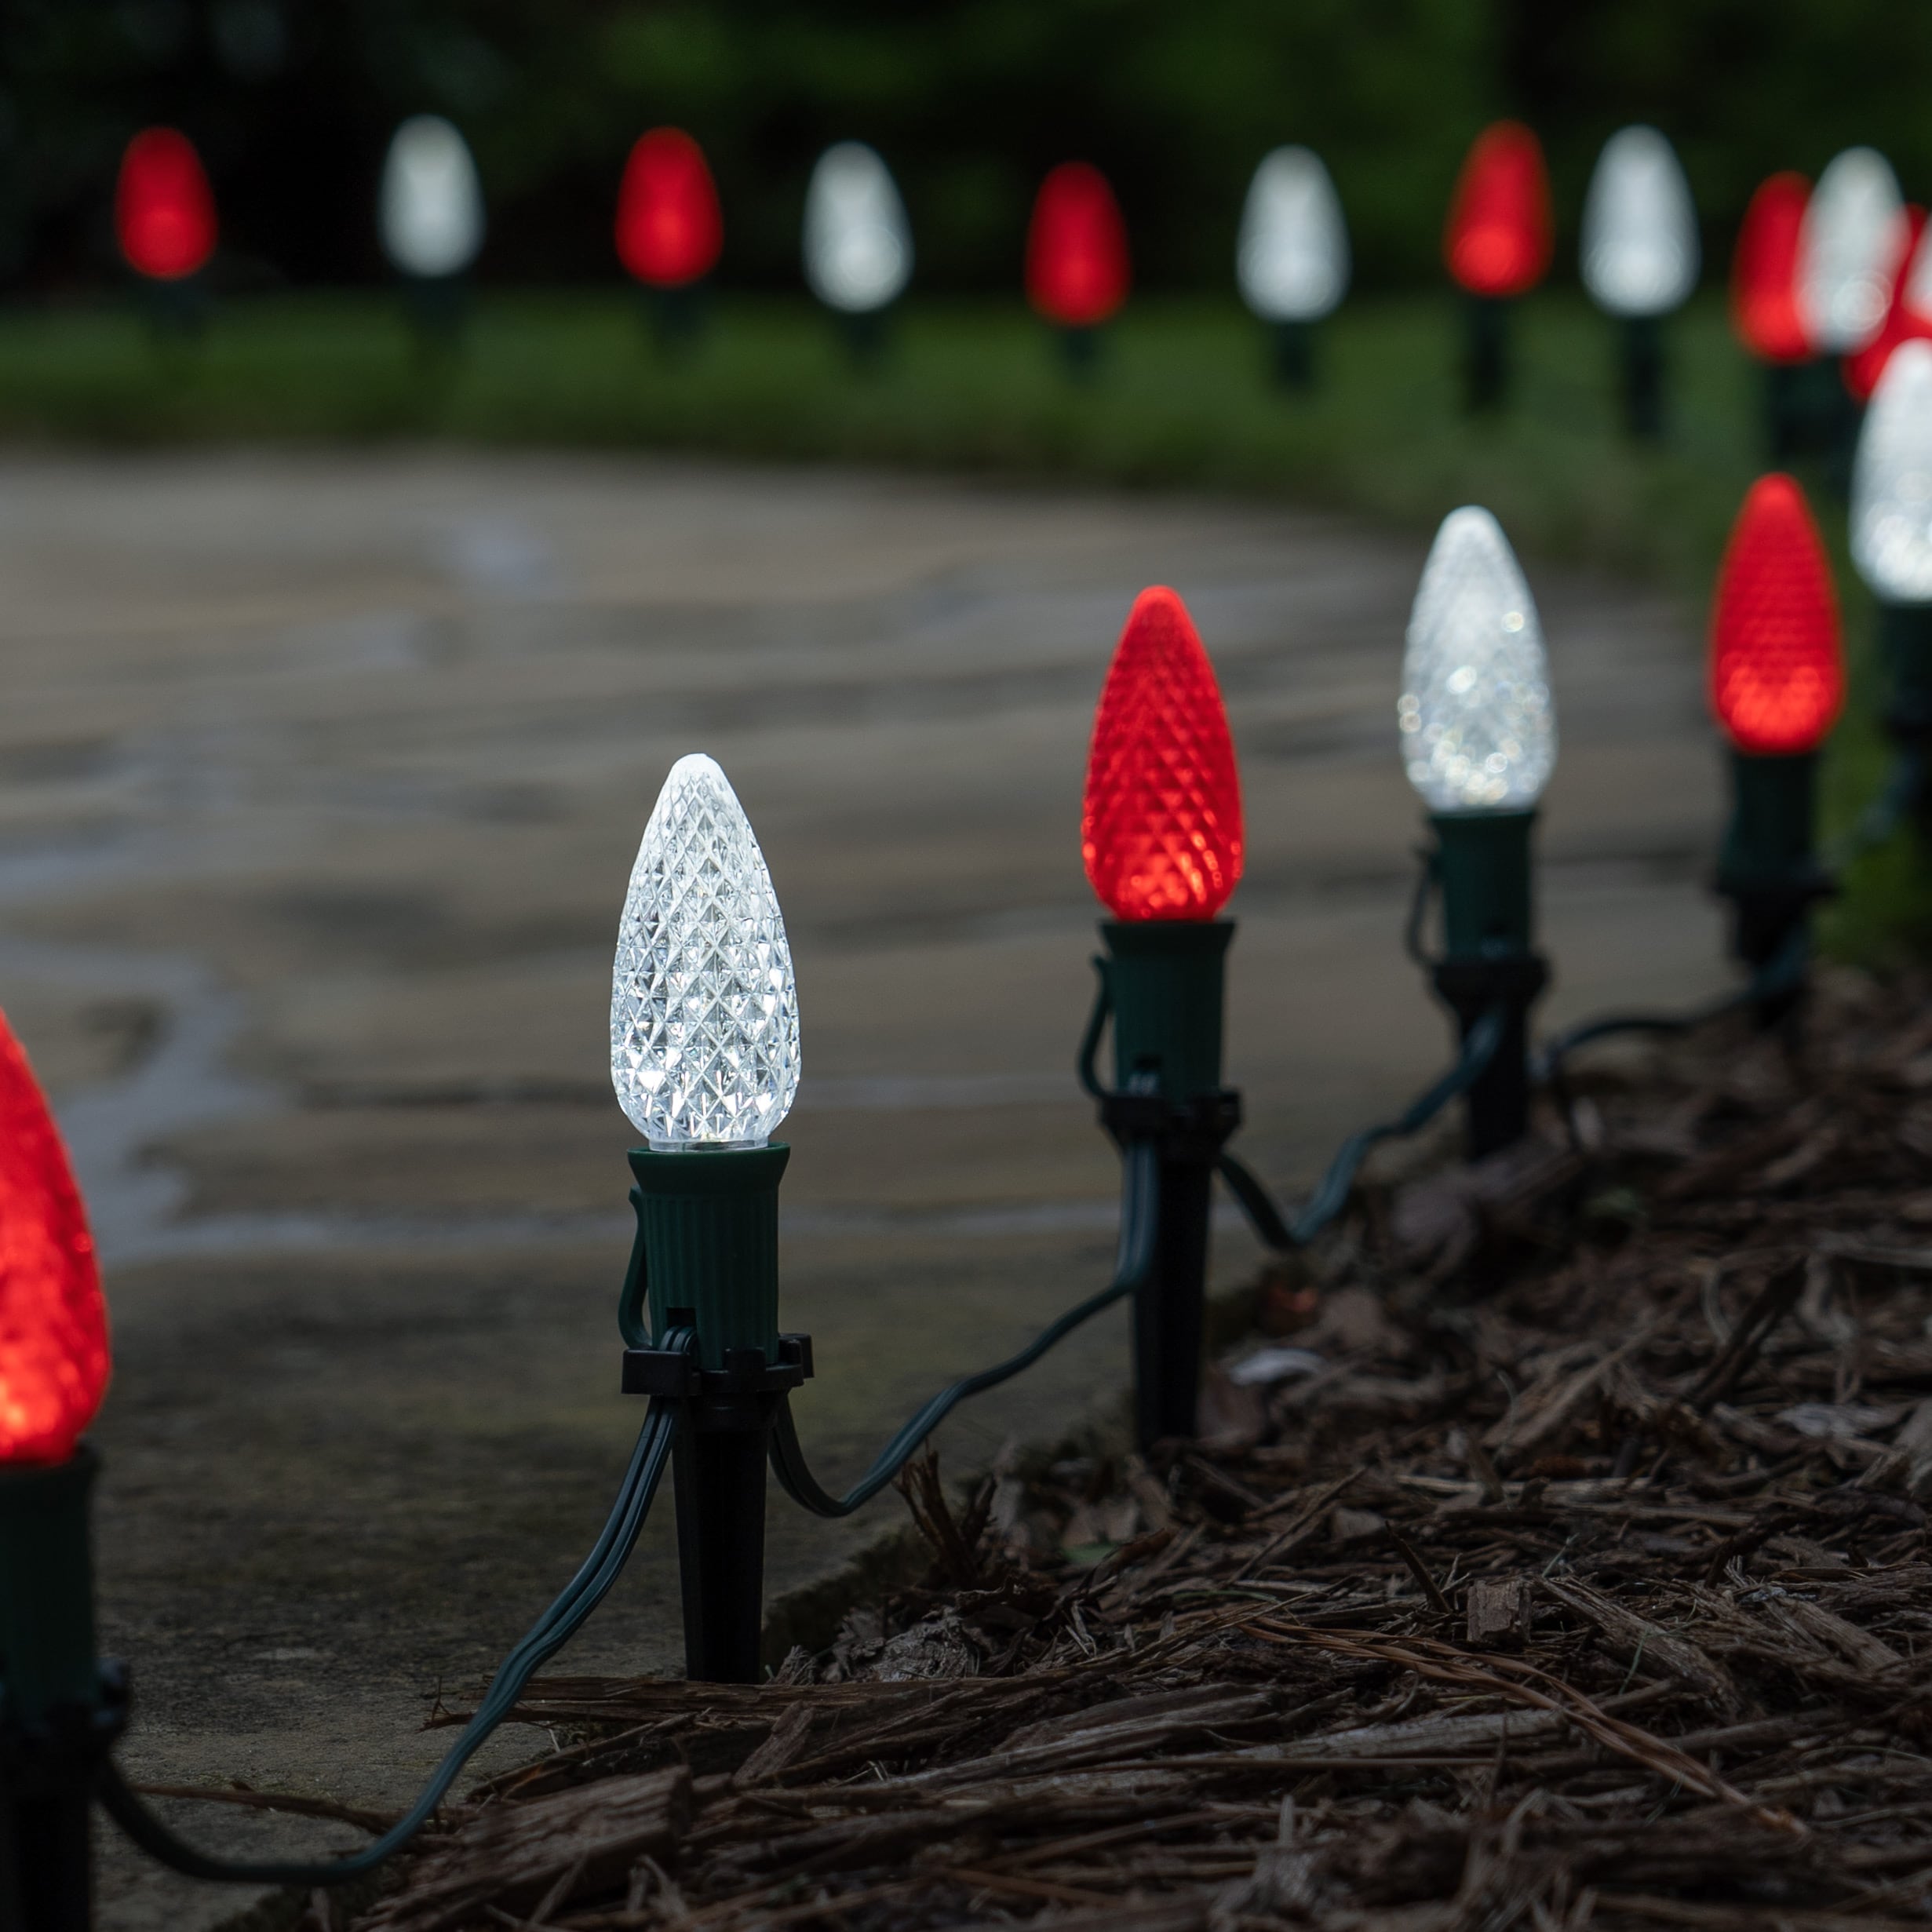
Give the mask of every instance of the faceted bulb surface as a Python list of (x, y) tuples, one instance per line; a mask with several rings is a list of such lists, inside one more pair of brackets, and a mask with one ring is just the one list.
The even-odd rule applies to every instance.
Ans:
[(1890, 163), (1873, 148), (1861, 147), (1843, 151), (1828, 165), (1812, 194), (1801, 225), (1798, 252), (1797, 297), (1811, 340), (1822, 352), (1843, 355), (1861, 348), (1880, 327), (1889, 301), (1891, 258), (1904, 205)]
[(1257, 316), (1270, 322), (1310, 321), (1327, 315), (1339, 304), (1347, 289), (1351, 270), (1349, 242), (1342, 210), (1327, 170), (1318, 156), (1304, 146), (1283, 146), (1267, 154), (1257, 169), (1246, 199), (1238, 245), (1238, 282), (1244, 301)]
[(57, 1464), (68, 1458), (99, 1407), (110, 1373), (108, 1328), (94, 1249), (80, 1195), (44, 1095), (3, 1014), (0, 1015), (0, 1464)]
[(1851, 556), (1862, 578), (1881, 598), (1898, 603), (1932, 603), (1932, 343), (1916, 339), (1905, 342), (1891, 355), (1873, 393), (1860, 434), (1853, 471), (1850, 520)]
[(622, 1110), (654, 1148), (762, 1145), (792, 1107), (800, 1071), (797, 995), (783, 920), (762, 851), (723, 770), (706, 755), (681, 758), (669, 774), (646, 828), (626, 894), (614, 965), (611, 1025), (612, 1080)]
[(1638, 126), (1622, 129), (1606, 143), (1591, 180), (1582, 218), (1581, 272), (1587, 289), (1598, 306), (1612, 315), (1636, 317), (1662, 315), (1679, 307), (1695, 287), (1701, 264), (1695, 206), (1676, 154), (1668, 138), (1652, 127)]
[(1839, 619), (1828, 557), (1802, 490), (1790, 476), (1774, 472), (1752, 485), (1733, 526), (1720, 570), (1710, 632), (1709, 688), (1712, 710), (1732, 744), (1755, 755), (1786, 755), (1813, 751), (1822, 741), (1843, 706), (1844, 677)]
[(1803, 362), (1814, 352), (1809, 325), (1799, 302), (1796, 279), (1801, 232), (1810, 194), (1810, 184), (1802, 175), (1786, 171), (1770, 177), (1759, 186), (1748, 206), (1733, 257), (1730, 306), (1733, 330), (1750, 352), (1768, 363), (1787, 364)]
[(1081, 852), (1095, 895), (1122, 920), (1209, 920), (1223, 907), (1241, 877), (1244, 860), (1244, 828), (1238, 768), (1223, 700), (1212, 665), (1180, 597), (1171, 589), (1155, 585), (1141, 592), (1124, 628), (1097, 706), (1083, 802)]
[(1426, 804), (1438, 812), (1526, 810), (1536, 804), (1553, 768), (1557, 744), (1546, 657), (1538, 615), (1520, 568), (1500, 527), (1488, 510), (1470, 505), (1450, 512), (1439, 530), (1421, 576), (1409, 625), (1397, 717), (1408, 778)]
[(486, 224), (480, 184), (469, 149), (455, 126), (441, 116), (414, 116), (399, 126), (388, 151), (379, 194), (379, 232), (385, 252), (392, 265), (406, 275), (433, 279), (457, 274), (469, 267), (480, 250)]
[(172, 128), (155, 126), (134, 137), (124, 154), (117, 182), (115, 213), (117, 239), (124, 258), (136, 273), (155, 280), (177, 280), (193, 274), (206, 264), (217, 245), (217, 221), (212, 191), (196, 150), (184, 135)]
[(905, 209), (890, 171), (877, 152), (863, 143), (848, 140), (828, 148), (815, 164), (807, 190), (803, 235), (804, 271), (808, 284), (820, 301), (843, 312), (864, 313), (882, 308), (898, 297), (909, 280), (913, 262), (912, 239)]
[(1891, 294), (1881, 326), (1861, 349), (1843, 359), (1840, 369), (1846, 387), (1858, 403), (1868, 402), (1894, 352), (1905, 341), (1932, 336), (1932, 321), (1914, 308), (1911, 299), (1912, 278), (1920, 253), (1927, 221), (1925, 210), (1908, 206), (1894, 234), (1894, 248), (1887, 268)]

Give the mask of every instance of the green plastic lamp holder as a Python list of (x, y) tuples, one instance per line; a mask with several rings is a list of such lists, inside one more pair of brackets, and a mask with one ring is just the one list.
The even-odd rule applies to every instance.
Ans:
[(1485, 1013), (1500, 1004), (1506, 1012), (1503, 1035), (1489, 1063), (1469, 1089), (1465, 1101), (1467, 1148), (1477, 1160), (1519, 1140), (1528, 1129), (1529, 1091), (1528, 1023), (1530, 1008), (1549, 982), (1548, 963), (1534, 950), (1530, 839), (1536, 814), (1532, 811), (1430, 814), (1436, 843), (1429, 862), (1443, 907), (1445, 950), (1431, 969), (1434, 990), (1456, 1017), (1464, 1043)]
[[(1715, 890), (1733, 905), (1732, 951), (1741, 962), (1755, 971), (1780, 955), (1794, 935), (1808, 925), (1812, 905), (1835, 891), (1835, 884), (1816, 857), (1814, 840), (1817, 756), (1814, 753), (1778, 755), (1749, 754), (1733, 749), (1731, 754), (1733, 806), (1716, 873)], [(1795, 982), (1773, 1001), (1759, 1007), (1759, 1022), (1768, 1023), (1788, 1008), (1801, 989)]]
[(1306, 392), (1316, 386), (1315, 334), (1314, 324), (1304, 319), (1278, 320), (1271, 325), (1273, 376), (1277, 385), (1285, 391)]
[[(756, 1682), (760, 1680), (764, 1537), (767, 1445), (778, 1403), (812, 1372), (809, 1338), (778, 1332), (778, 1188), (790, 1154), (785, 1143), (760, 1147), (697, 1146), (684, 1151), (630, 1150), (638, 1230), (620, 1306), (624, 1392), (676, 1400), (681, 1407), (673, 1464), (687, 1678), (695, 1682)], [(694, 1330), (696, 1346), (689, 1352), (662, 1346), (671, 1329)]]
[(1227, 920), (1103, 921), (1106, 952), (1098, 961), (1102, 990), (1089, 1042), (1111, 1012), (1116, 1085), (1100, 1095), (1101, 1125), (1121, 1148), (1152, 1143), (1158, 1148), (1157, 1229), (1153, 1264), (1136, 1293), (1133, 1327), (1136, 1434), (1142, 1446), (1197, 1434), (1198, 1390), (1204, 1340), (1211, 1183), (1220, 1149), (1240, 1123), (1240, 1095), (1222, 1084), (1225, 961), (1236, 925)]
[(1471, 294), (1465, 302), (1464, 366), (1466, 408), (1471, 414), (1489, 414), (1500, 410), (1507, 402), (1511, 377), (1509, 334), (1511, 298)]
[(1661, 318), (1655, 315), (1628, 315), (1622, 318), (1620, 334), (1620, 385), (1627, 433), (1635, 440), (1657, 440), (1663, 436), (1665, 359)]
[[(1878, 635), (1880, 658), (1888, 679), (1890, 694), (1885, 721), (1887, 731), (1897, 743), (1923, 754), (1932, 749), (1932, 603), (1906, 603), (1886, 601), (1879, 603)], [(1919, 802), (1922, 813), (1927, 801), (1922, 797)]]
[(97, 1765), (125, 1726), (127, 1701), (122, 1674), (96, 1660), (88, 1507), (98, 1460), (85, 1444), (63, 1464), (0, 1469), (0, 1925), (16, 1932), (87, 1932), (91, 1915), (89, 1810)]

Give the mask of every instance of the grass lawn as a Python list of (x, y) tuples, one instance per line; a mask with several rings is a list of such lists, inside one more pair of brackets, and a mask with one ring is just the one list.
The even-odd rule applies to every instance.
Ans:
[[(1759, 373), (1732, 344), (1718, 299), (1707, 297), (1670, 325), (1671, 434), (1660, 447), (1635, 447), (1618, 430), (1613, 328), (1576, 295), (1539, 296), (1513, 317), (1518, 377), (1512, 408), (1496, 419), (1471, 421), (1459, 407), (1457, 306), (1448, 296), (1355, 301), (1320, 331), (1321, 384), (1311, 395), (1285, 392), (1270, 381), (1267, 334), (1230, 301), (1137, 299), (1106, 335), (1089, 376), (1073, 381), (1055, 342), (1018, 303), (915, 304), (895, 318), (883, 355), (862, 367), (829, 319), (801, 300), (720, 300), (692, 339), (666, 353), (636, 297), (618, 292), (484, 296), (455, 348), (421, 349), (396, 301), (375, 294), (257, 299), (219, 309), (196, 337), (160, 337), (129, 307), (0, 314), (0, 438), (127, 446), (202, 441), (455, 438), (483, 443), (689, 450), (769, 459), (895, 463), (1010, 476), (1273, 495), (1428, 527), (1459, 502), (1486, 503), (1525, 553), (1603, 566), (1657, 579), (1701, 605), (1742, 491), (1762, 465)], [(1824, 790), (1829, 823), (1846, 824), (1879, 780), (1887, 751), (1872, 721), (1880, 693), (1868, 651), (1870, 601), (1845, 565), (1842, 508), (1810, 474), (1805, 477), (1838, 560), (1855, 662), (1855, 695), (1828, 756)], [(1836, 948), (1865, 959), (1932, 941), (1932, 902), (1919, 853), (1905, 844), (1861, 862), (1824, 929)]]

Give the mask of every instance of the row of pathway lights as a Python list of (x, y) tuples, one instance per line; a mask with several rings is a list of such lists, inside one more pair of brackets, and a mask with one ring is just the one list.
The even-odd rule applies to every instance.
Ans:
[[(1353, 1137), (1316, 1201), (1293, 1229), (1225, 1146), (1241, 1116), (1223, 1074), (1223, 976), (1245, 844), (1234, 742), (1214, 671), (1179, 596), (1156, 586), (1136, 600), (1108, 669), (1096, 711), (1082, 807), (1082, 859), (1104, 906), (1100, 996), (1077, 1059), (1124, 1160), (1121, 1256), (1115, 1278), (1007, 1362), (953, 1384), (913, 1417), (851, 1492), (833, 1498), (810, 1475), (792, 1423), (789, 1397), (813, 1372), (810, 1341), (779, 1328), (778, 1191), (790, 1150), (773, 1137), (798, 1094), (801, 1068), (796, 986), (780, 906), (757, 840), (723, 771), (701, 754), (673, 766), (648, 820), (628, 886), (613, 967), (610, 1057), (616, 1096), (643, 1141), (629, 1156), (638, 1231), (618, 1307), (625, 1389), (654, 1402), (610, 1525), (584, 1569), (500, 1670), (478, 1715), (414, 1811), (377, 1843), (334, 1866), (226, 1866), (180, 1844), (117, 1777), (107, 1754), (126, 1717), (125, 1682), (94, 1658), (86, 1507), (97, 1460), (82, 1440), (108, 1382), (107, 1325), (85, 1213), (45, 1100), (16, 1042), (0, 1019), (0, 1921), (27, 1932), (85, 1927), (89, 1799), (97, 1794), (144, 1848), (196, 1875), (321, 1883), (370, 1868), (420, 1824), (534, 1671), (581, 1624), (622, 1569), (668, 1459), (674, 1469), (688, 1674), (695, 1680), (754, 1681), (759, 1674), (767, 1460), (793, 1499), (823, 1515), (847, 1515), (878, 1491), (957, 1402), (1017, 1372), (1101, 1307), (1132, 1298), (1136, 1432), (1143, 1445), (1195, 1433), (1212, 1174), (1226, 1175), (1266, 1240), (1290, 1246), (1340, 1208), (1359, 1154), (1377, 1135), (1409, 1131), (1460, 1092), (1472, 1157), (1507, 1149), (1527, 1128), (1532, 1075), (1526, 1016), (1548, 973), (1534, 943), (1530, 833), (1558, 749), (1544, 638), (1530, 590), (1495, 519), (1472, 506), (1446, 518), (1424, 565), (1407, 632), (1396, 724), (1405, 773), (1427, 811), (1444, 942), (1433, 982), (1463, 1034), (1457, 1068), (1399, 1123)], [(1772, 474), (1748, 494), (1719, 572), (1711, 626), (1710, 702), (1731, 751), (1734, 804), (1717, 883), (1737, 905), (1736, 950), (1755, 970), (1748, 1001), (1766, 1020), (1797, 994), (1809, 906), (1827, 883), (1814, 855), (1814, 760), (1844, 696), (1839, 620), (1825, 554), (1798, 485)], [(1854, 546), (1861, 568), (1894, 598), (1923, 657), (1932, 583), (1932, 344), (1905, 347), (1882, 381), (1861, 453)], [(1094, 1060), (1110, 1020), (1114, 1084), (1103, 1086)]]
[[(1923, 259), (1923, 213), (1905, 210), (1889, 166), (1870, 148), (1838, 155), (1812, 191), (1801, 175), (1774, 175), (1748, 207), (1733, 268), (1733, 314), (1746, 348), (1766, 362), (1773, 459), (1845, 438), (1845, 389), (1862, 403), (1891, 348), (1912, 334), (1932, 333), (1932, 260)], [(1660, 434), (1665, 415), (1663, 323), (1695, 290), (1701, 262), (1695, 205), (1673, 148), (1659, 131), (1640, 125), (1614, 133), (1601, 151), (1583, 206), (1579, 265), (1587, 292), (1619, 326), (1620, 388), (1627, 426), (1641, 437)], [(1442, 246), (1448, 272), (1467, 297), (1464, 363), (1467, 403), (1478, 411), (1500, 406), (1510, 391), (1509, 309), (1546, 277), (1555, 249), (1551, 195), (1540, 144), (1527, 126), (1505, 121), (1483, 130), (1467, 155), (1450, 204)], [(1236, 282), (1246, 305), (1273, 330), (1275, 373), (1286, 386), (1307, 387), (1315, 375), (1314, 327), (1344, 299), (1351, 273), (1347, 226), (1329, 171), (1310, 149), (1288, 145), (1264, 157), (1246, 195), (1237, 245)], [(801, 244), (807, 285), (840, 319), (855, 356), (869, 359), (882, 344), (884, 316), (908, 286), (915, 258), (910, 222), (889, 168), (873, 148), (846, 140), (822, 154), (807, 184)], [(378, 191), (378, 237), (426, 330), (447, 332), (460, 316), (461, 282), (481, 252), (487, 224), (480, 180), (466, 143), (447, 118), (423, 115), (403, 122), (392, 140)], [(700, 147), (681, 129), (660, 127), (636, 142), (621, 179), (613, 239), (620, 263), (651, 296), (656, 325), (668, 343), (688, 338), (699, 322), (698, 293), (720, 260), (725, 231), (717, 190)], [(1037, 192), (1026, 241), (1025, 288), (1033, 308), (1062, 334), (1071, 367), (1090, 367), (1100, 329), (1125, 302), (1132, 279), (1127, 226), (1106, 177), (1086, 162), (1051, 170)], [(161, 290), (164, 317), (191, 315), (191, 283), (212, 257), (218, 235), (214, 199), (194, 148), (177, 131), (157, 127), (137, 136), (125, 153), (116, 191), (116, 233), (129, 267)]]

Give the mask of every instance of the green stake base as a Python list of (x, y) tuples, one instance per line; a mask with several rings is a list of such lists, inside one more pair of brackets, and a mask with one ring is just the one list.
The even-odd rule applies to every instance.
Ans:
[(1626, 432), (1638, 440), (1659, 440), (1664, 433), (1664, 354), (1661, 319), (1653, 315), (1623, 317), (1620, 330), (1620, 377)]
[(1890, 692), (1885, 718), (1888, 731), (1899, 742), (1921, 746), (1932, 742), (1932, 603), (1908, 604), (1885, 602), (1879, 606), (1878, 644)]
[(1834, 884), (1815, 858), (1814, 838), (1817, 755), (1757, 755), (1732, 751), (1733, 809), (1715, 879), (1716, 891), (1733, 903), (1733, 950), (1735, 956), (1753, 969), (1767, 964), (1808, 922), (1811, 906), (1832, 891)]
[(1497, 411), (1505, 405), (1510, 385), (1509, 314), (1511, 303), (1508, 299), (1471, 295), (1465, 304), (1464, 376), (1466, 408), (1472, 414)]

